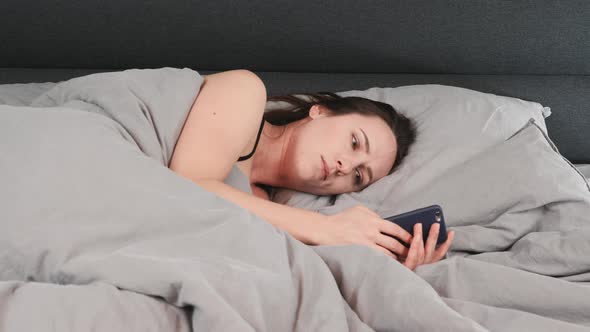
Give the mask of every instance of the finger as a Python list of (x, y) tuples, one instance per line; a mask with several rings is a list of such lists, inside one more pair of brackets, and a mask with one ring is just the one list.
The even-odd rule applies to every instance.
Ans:
[(407, 256), (409, 249), (403, 245), (397, 240), (389, 236), (380, 234), (377, 239), (376, 242), (379, 246), (383, 247), (399, 256)]
[(417, 252), (416, 246), (412, 243), (409, 250), (408, 254), (403, 261), (403, 265), (407, 267), (408, 269), (413, 270), (415, 269), (416, 265), (415, 263), (416, 259), (416, 250)]
[(397, 260), (397, 256), (396, 255), (385, 248), (378, 245), (375, 245), (372, 247), (376, 249)]
[(418, 252), (420, 244), (423, 240), (421, 238), (417, 236), (416, 230), (416, 226), (414, 227), (415, 233), (415, 235), (412, 240), (410, 246), (407, 257), (406, 258), (403, 264), (411, 270), (415, 270), (418, 264), (418, 257), (419, 253)]
[(451, 231), (448, 233), (448, 237), (446, 241), (442, 244), (439, 247), (435, 252), (433, 256), (433, 262), (435, 262), (441, 260), (446, 254), (451, 245), (455, 235), (455, 231)]
[(415, 225), (415, 229), (414, 231), (415, 237), (418, 237), (418, 247), (417, 262), (417, 266), (420, 265), (424, 264), (424, 248), (422, 224), (420, 223), (419, 223)]
[(450, 231), (448, 234), (448, 237), (446, 241), (442, 244), (437, 249), (434, 254), (432, 262), (436, 262), (439, 261), (444, 258), (451, 245), (454, 238), (454, 231)]
[(393, 222), (384, 219), (380, 219), (379, 228), (380, 232), (389, 235), (394, 236), (407, 244), (410, 244), (413, 238), (411, 234), (398, 225)]
[(436, 223), (434, 223), (431, 227), (429, 233), (425, 246), (425, 253), (424, 262), (427, 263), (431, 262), (433, 258), (436, 248), (436, 243), (437, 241), (440, 228), (440, 224)]

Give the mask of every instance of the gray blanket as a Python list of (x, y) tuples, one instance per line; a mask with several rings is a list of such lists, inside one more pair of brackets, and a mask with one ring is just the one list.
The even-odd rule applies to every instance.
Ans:
[[(174, 174), (166, 166), (190, 106), (198, 93), (202, 78), (193, 70), (165, 68), (97, 74), (60, 83), (33, 101), (30, 107), (0, 106), (0, 229), (0, 330), (5, 331), (157, 331), (372, 331), (483, 331), (490, 330), (581, 331), (590, 329), (590, 225), (590, 196), (585, 180), (553, 150), (546, 137), (532, 124), (510, 139), (456, 168), (432, 188), (445, 188), (449, 194), (442, 198), (451, 228), (458, 232), (450, 259), (418, 268), (417, 274), (379, 252), (360, 246), (307, 246), (254, 215)], [(423, 197), (406, 197), (399, 205), (411, 206), (432, 198), (426, 188)]]

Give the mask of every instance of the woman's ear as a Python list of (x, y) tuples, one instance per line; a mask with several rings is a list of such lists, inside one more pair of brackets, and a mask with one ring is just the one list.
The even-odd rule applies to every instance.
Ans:
[(315, 119), (319, 117), (327, 115), (326, 114), (326, 109), (322, 106), (318, 104), (312, 105), (309, 111), (309, 117), (312, 117), (310, 118)]

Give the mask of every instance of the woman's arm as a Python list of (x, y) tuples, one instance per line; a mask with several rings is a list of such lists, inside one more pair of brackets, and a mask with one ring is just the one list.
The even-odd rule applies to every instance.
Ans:
[(198, 179), (214, 179), (222, 182), (228, 175), (232, 167), (241, 155), (247, 154), (252, 150), (264, 111), (266, 100), (266, 91), (263, 83), (254, 73), (244, 70), (233, 70), (205, 76), (199, 92), (192, 106), (176, 144), (169, 166), (172, 170), (193, 180)]
[(288, 232), (297, 239), (307, 244), (316, 245), (321, 243), (321, 236), (326, 216), (318, 213), (275, 203), (243, 192), (232, 187), (220, 181), (203, 179), (192, 180), (206, 190), (213, 192), (226, 199), (250, 211), (277, 227)]

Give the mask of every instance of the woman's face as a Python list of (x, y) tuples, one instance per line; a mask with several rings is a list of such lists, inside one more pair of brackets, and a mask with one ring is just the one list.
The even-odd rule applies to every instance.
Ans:
[(286, 149), (280, 172), (286, 187), (305, 192), (321, 195), (327, 195), (358, 191), (388, 174), (394, 163), (397, 149), (397, 143), (390, 127), (378, 116), (356, 114), (332, 115), (324, 106), (314, 105), (310, 110), (309, 117), (294, 128)]

